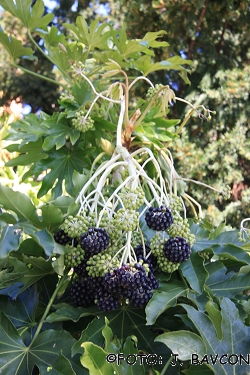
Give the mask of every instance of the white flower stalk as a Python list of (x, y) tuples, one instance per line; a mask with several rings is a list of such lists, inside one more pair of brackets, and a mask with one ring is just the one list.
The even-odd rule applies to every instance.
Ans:
[(250, 221), (250, 218), (244, 218), (246, 219), (242, 220), (240, 225), (239, 240), (242, 242), (247, 242), (245, 241), (250, 240), (250, 229), (244, 226), (245, 223), (249, 221)]
[[(151, 149), (143, 147), (129, 153), (126, 147), (130, 140), (133, 130), (140, 124), (155, 101), (161, 100), (163, 113), (172, 101), (182, 101), (188, 104), (193, 112), (197, 110), (191, 104), (175, 96), (174, 92), (167, 85), (156, 89), (149, 79), (145, 77), (139, 77), (129, 84), (127, 75), (121, 69), (121, 73), (125, 76), (125, 83), (114, 83), (104, 92), (98, 94), (89, 78), (80, 70), (75, 73), (80, 75), (88, 82), (96, 97), (88, 111), (86, 117), (90, 114), (91, 110), (98, 99), (103, 99), (120, 106), (116, 136), (116, 146), (109, 160), (104, 162), (93, 172), (96, 165), (102, 158), (103, 153), (95, 160), (89, 180), (83, 187), (75, 201), (81, 205), (78, 214), (87, 211), (95, 216), (95, 224), (98, 228), (106, 225), (117, 246), (115, 253), (112, 257), (119, 259), (120, 264), (136, 261), (136, 253), (131, 243), (134, 230), (140, 234), (143, 251), (145, 258), (150, 254), (146, 254), (145, 241), (140, 225), (140, 220), (148, 209), (153, 206), (171, 210), (170, 205), (175, 206), (175, 200), (178, 194), (179, 186), (183, 191), (186, 179), (182, 179), (175, 170), (172, 156), (169, 150), (164, 151), (157, 146), (155, 148), (159, 156), (160, 164)], [(128, 113), (128, 100), (129, 90), (141, 79), (146, 80), (150, 85), (153, 96), (143, 114), (138, 108), (129, 120)], [(182, 191), (183, 197), (193, 207), (197, 205), (200, 217), (202, 217), (201, 205)], [(149, 162), (154, 167), (154, 178), (149, 177), (146, 171)], [(182, 219), (178, 209), (174, 208), (174, 215), (181, 224)], [(186, 209), (182, 199), (179, 206), (184, 213), (184, 218), (186, 221)], [(111, 186), (112, 182), (119, 181), (119, 186)], [(120, 174), (121, 169), (127, 171), (126, 176)], [(202, 107), (205, 113), (211, 113), (206, 108)], [(185, 119), (181, 126), (187, 121)], [(113, 92), (116, 94), (114, 99)]]

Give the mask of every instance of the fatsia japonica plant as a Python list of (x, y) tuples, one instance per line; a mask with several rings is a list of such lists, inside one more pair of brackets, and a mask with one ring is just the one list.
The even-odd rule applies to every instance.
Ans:
[[(54, 14), (43, 15), (44, 7), (41, 0), (31, 6), (31, 0), (0, 0), (0, 5), (21, 21), (26, 29), (34, 49), (23, 46), (19, 40), (0, 31), (0, 41), (9, 53), (12, 64), (28, 73), (22, 66), (22, 58), (34, 60), (37, 49), (57, 67), (58, 83), (62, 90), (59, 101), (60, 110), (51, 116), (43, 112), (38, 115), (30, 114), (12, 124), (8, 129), (7, 150), (16, 154), (6, 165), (10, 167), (21, 165), (27, 168), (22, 180), (42, 179), (38, 197), (45, 199), (37, 208), (28, 196), (0, 184), (0, 264), (1, 268), (0, 291), (0, 373), (21, 375), (50, 374), (196, 374), (246, 374), (249, 363), (249, 304), (248, 293), (250, 284), (248, 243), (243, 243), (243, 235), (248, 233), (243, 221), (240, 238), (237, 231), (225, 231), (224, 225), (216, 228), (202, 219), (202, 202), (197, 202), (185, 192), (186, 183), (199, 183), (208, 188), (204, 181), (190, 181), (187, 176), (178, 176), (170, 150), (171, 141), (176, 138), (193, 113), (208, 121), (213, 112), (202, 106), (197, 108), (182, 98), (177, 97), (166, 81), (154, 86), (152, 73), (157, 70), (178, 70), (183, 80), (188, 82), (186, 66), (192, 63), (177, 56), (155, 63), (154, 49), (168, 47), (167, 42), (159, 40), (166, 31), (149, 32), (141, 40), (128, 40), (125, 27), (118, 30), (111, 24), (99, 24), (97, 19), (88, 26), (83, 17), (78, 17), (75, 24), (64, 24), (65, 36), (54, 26), (49, 26)], [(171, 106), (185, 103), (191, 109), (182, 120), (172, 119)], [(145, 97), (136, 97), (136, 85), (147, 85)], [(193, 212), (193, 219), (187, 217), (187, 205)], [(30, 71), (41, 79), (49, 78)], [(226, 186), (223, 195), (229, 193)]]

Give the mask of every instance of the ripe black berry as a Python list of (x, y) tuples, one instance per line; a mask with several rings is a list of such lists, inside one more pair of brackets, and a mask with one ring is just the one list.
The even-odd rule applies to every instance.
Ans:
[(167, 241), (164, 244), (164, 253), (167, 259), (172, 262), (175, 263), (180, 263), (185, 261), (189, 258), (191, 253), (191, 249), (189, 243), (183, 238), (178, 236), (174, 238), (171, 238)]
[(173, 222), (173, 219), (171, 211), (167, 207), (162, 205), (159, 208), (151, 207), (147, 210), (145, 217), (146, 222), (149, 228), (150, 228), (157, 231), (161, 231), (165, 230), (169, 228)]
[[(144, 249), (142, 244), (140, 244), (134, 249), (136, 256), (137, 260), (142, 259), (144, 263), (146, 262), (149, 266), (152, 271), (154, 271), (155, 266), (156, 268), (157, 261), (156, 257), (151, 253), (148, 257), (148, 255), (151, 251), (151, 249), (149, 245), (145, 244), (145, 255), (144, 253)], [(147, 255), (147, 259), (146, 257)]]
[(94, 297), (89, 287), (89, 284), (87, 280), (81, 280), (79, 279), (74, 282), (71, 286), (70, 291), (70, 297), (73, 303), (78, 306), (85, 307), (89, 307), (93, 305), (94, 305)]
[(65, 245), (71, 243), (72, 243), (72, 239), (68, 234), (63, 231), (65, 230), (60, 230), (54, 234), (54, 238), (55, 242), (60, 243), (58, 244)]
[(97, 254), (108, 247), (109, 243), (109, 237), (105, 229), (103, 228), (94, 228), (90, 227), (87, 232), (81, 235), (80, 240), (81, 238), (81, 246), (85, 251), (86, 254), (90, 256)]

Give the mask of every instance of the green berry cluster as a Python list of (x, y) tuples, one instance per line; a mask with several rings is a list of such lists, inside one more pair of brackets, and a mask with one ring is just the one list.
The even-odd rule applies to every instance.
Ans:
[(75, 99), (74, 97), (69, 91), (65, 90), (60, 96), (59, 101), (63, 101), (67, 100), (74, 101)]
[(75, 116), (76, 117), (72, 119), (72, 124), (74, 127), (75, 128), (81, 132), (84, 133), (94, 127), (94, 121), (89, 115), (88, 118), (85, 118), (85, 112), (83, 109), (79, 109), (76, 113)]
[(117, 228), (116, 222), (115, 222), (114, 218), (109, 219), (106, 215), (102, 217), (100, 223), (100, 227), (104, 228), (107, 232), (110, 238), (111, 242), (112, 243), (116, 242), (122, 235), (122, 233), (121, 229)]
[(177, 211), (177, 212), (181, 212), (182, 208), (183, 210), (183, 205), (181, 197), (175, 196), (177, 195), (172, 195), (171, 199), (170, 197), (169, 207), (172, 212)]
[(238, 234), (238, 239), (240, 242), (244, 242), (244, 243), (248, 240), (250, 239), (250, 229), (248, 229), (244, 228), (244, 230), (240, 230)]
[[(157, 84), (153, 87), (150, 87), (147, 92), (146, 97), (150, 99), (164, 86), (161, 84)], [(159, 98), (160, 98), (164, 90), (162, 90), (159, 94)]]
[(61, 229), (63, 229), (70, 237), (75, 238), (80, 237), (83, 233), (87, 231), (89, 227), (93, 227), (95, 226), (95, 222), (94, 217), (96, 216), (92, 213), (87, 214), (84, 212), (83, 214), (74, 216), (70, 215), (66, 218), (63, 224), (61, 225)]
[(178, 236), (186, 239), (187, 241), (190, 245), (192, 247), (195, 241), (195, 235), (191, 234), (188, 222), (188, 220), (181, 217), (180, 217), (178, 213), (177, 213), (173, 215), (174, 222), (167, 231), (167, 232), (171, 238), (177, 237)]
[(138, 247), (137, 246), (141, 244), (142, 243), (141, 234), (139, 232), (135, 231), (133, 231), (131, 241), (131, 245), (134, 249)]
[(86, 270), (89, 276), (96, 277), (102, 277), (109, 271), (119, 267), (119, 260), (113, 256), (114, 255), (106, 250), (94, 256), (93, 256), (87, 261), (87, 265)]
[(66, 267), (75, 267), (77, 266), (83, 261), (85, 254), (84, 250), (82, 249), (80, 245), (77, 245), (77, 247), (69, 246), (71, 245), (66, 245), (67, 250), (69, 250), (69, 252), (66, 252), (64, 256), (64, 263)]
[(118, 194), (122, 201), (125, 208), (128, 209), (136, 210), (139, 209), (144, 202), (144, 198), (145, 196), (144, 192), (140, 186), (139, 186), (135, 189), (133, 189), (129, 187), (124, 187), (119, 194)]
[(150, 243), (150, 247), (153, 255), (156, 257), (157, 261), (157, 269), (163, 272), (171, 273), (178, 269), (180, 263), (174, 263), (170, 261), (165, 257), (164, 250), (164, 244), (166, 240), (164, 234), (162, 235), (158, 232), (151, 238)]
[(115, 214), (114, 218), (115, 224), (119, 230), (128, 231), (135, 231), (139, 224), (139, 213), (133, 210), (125, 209), (119, 209)]

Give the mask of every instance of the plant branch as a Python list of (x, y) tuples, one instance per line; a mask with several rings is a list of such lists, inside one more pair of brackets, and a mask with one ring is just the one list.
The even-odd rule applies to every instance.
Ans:
[(65, 274), (59, 281), (56, 288), (53, 293), (48, 304), (40, 321), (37, 328), (32, 340), (30, 344), (30, 348), (34, 342), (39, 334), (42, 328), (44, 322), (47, 316), (54, 301), (61, 287), (65, 280), (68, 276), (68, 272), (65, 271)]
[(30, 31), (31, 30), (28, 30), (28, 34), (30, 39), (32, 42), (44, 57), (48, 60), (54, 65), (56, 65), (58, 69), (70, 84), (73, 85), (73, 82), (70, 77), (66, 74), (65, 75), (65, 71), (58, 66), (49, 55), (44, 52), (43, 50), (35, 40), (32, 35)]
[(42, 79), (59, 86), (61, 86), (66, 89), (68, 87), (65, 85), (61, 84), (61, 83), (54, 80), (48, 77), (44, 76), (32, 71), (25, 68), (13, 62), (13, 66), (21, 70), (26, 73), (34, 76), (40, 79)]
[[(201, 11), (198, 21), (197, 26), (195, 31), (195, 35), (199, 32), (201, 25), (203, 19), (208, 6), (209, 0), (206, 0)], [(195, 39), (193, 38), (192, 38), (190, 43), (188, 52), (187, 59), (190, 59), (192, 54), (195, 43)]]

